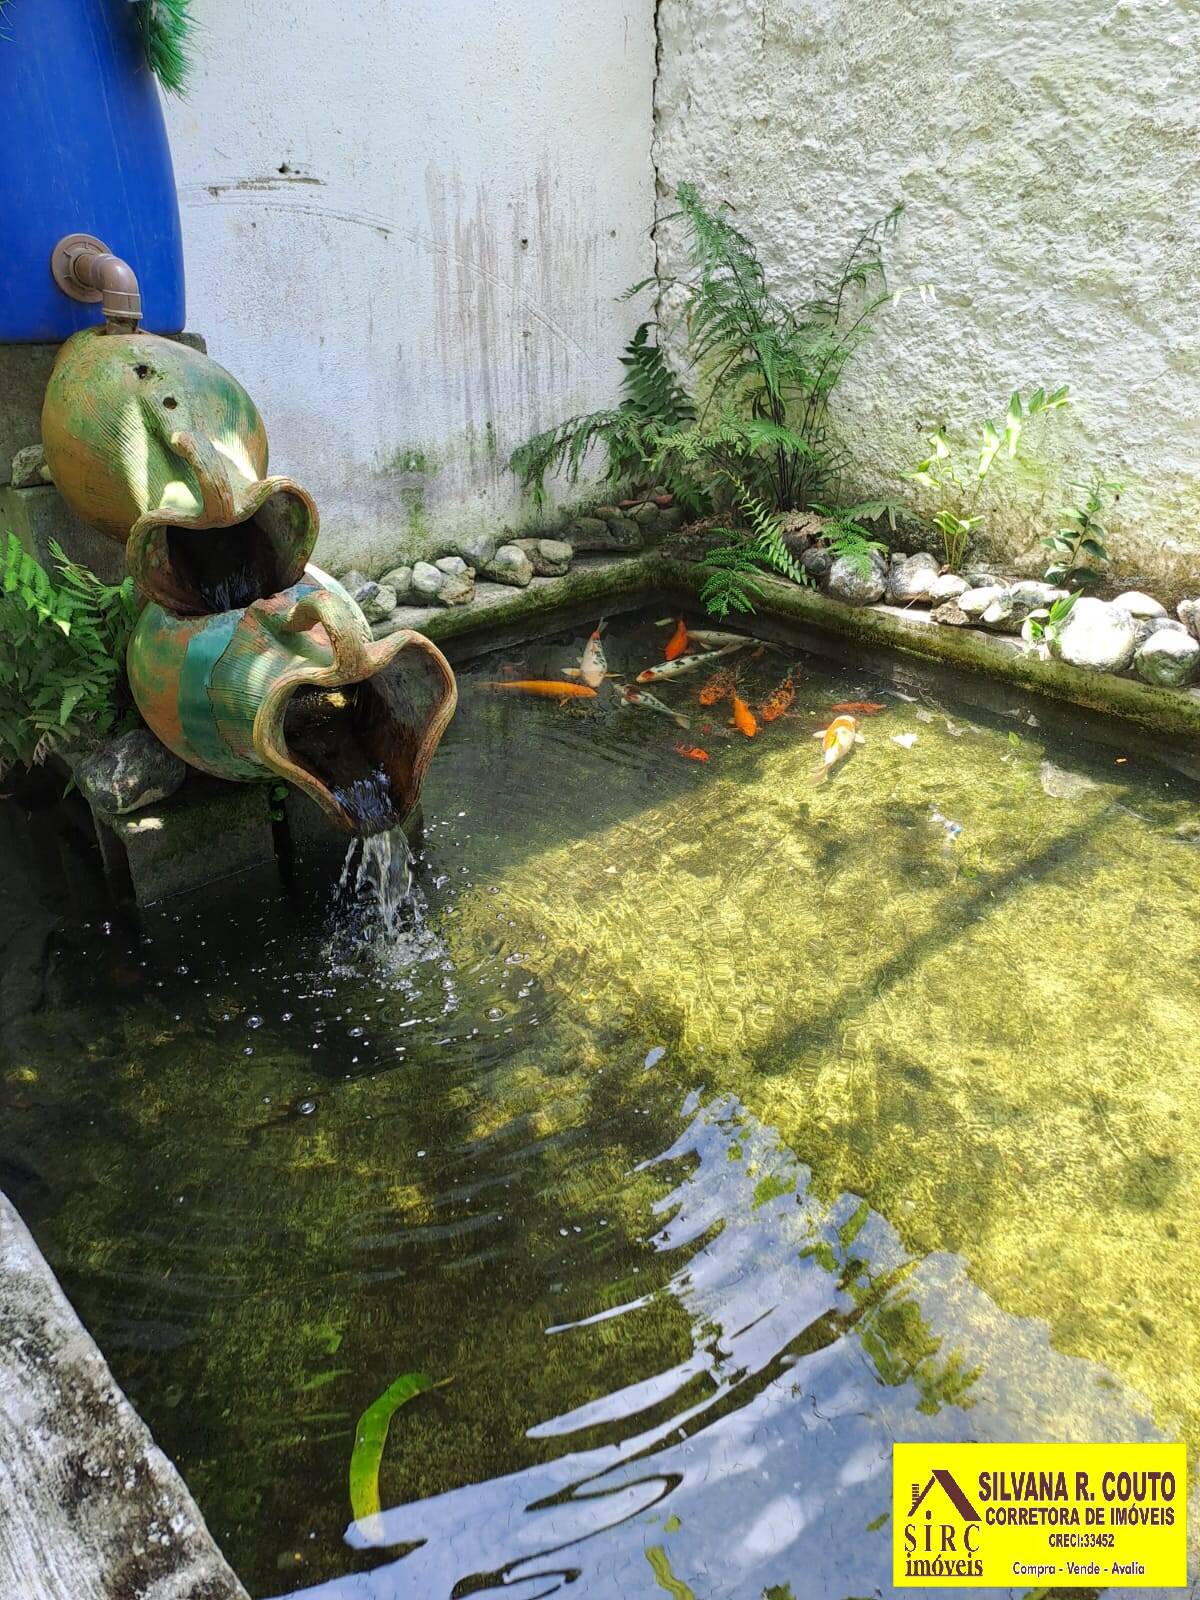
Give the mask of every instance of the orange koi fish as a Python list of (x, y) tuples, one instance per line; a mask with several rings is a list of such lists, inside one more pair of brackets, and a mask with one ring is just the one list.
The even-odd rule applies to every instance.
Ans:
[(485, 682), (479, 686), (485, 689), (522, 692), (539, 696), (563, 699), (594, 698), (598, 696), (595, 688), (579, 683), (548, 680), (509, 680)]
[(689, 644), (689, 635), (684, 619), (681, 617), (675, 630), (665, 648), (664, 656), (667, 661), (672, 661), (686, 652)]
[(793, 703), (795, 696), (794, 678), (789, 674), (777, 688), (766, 699), (759, 710), (762, 722), (768, 723), (782, 716)]
[(876, 714), (884, 710), (886, 706), (880, 703), (864, 702), (846, 702), (833, 705), (830, 709), (835, 714), (848, 714), (856, 716), (868, 716)]
[(813, 735), (822, 740), (822, 762), (811, 778), (812, 784), (820, 784), (826, 781), (833, 766), (851, 752), (855, 744), (864, 742), (863, 737), (858, 731), (856, 719), (851, 715), (838, 715), (826, 728)]
[(730, 670), (722, 670), (713, 675), (699, 692), (699, 704), (706, 707), (714, 705), (719, 701), (730, 696), (736, 688), (736, 678)]
[(683, 743), (678, 743), (673, 747), (676, 753), (686, 759), (698, 762), (706, 762), (710, 759), (708, 753), (700, 747), (690, 746)]
[(745, 737), (754, 737), (758, 730), (758, 722), (746, 703), (735, 692), (732, 696), (732, 723)]

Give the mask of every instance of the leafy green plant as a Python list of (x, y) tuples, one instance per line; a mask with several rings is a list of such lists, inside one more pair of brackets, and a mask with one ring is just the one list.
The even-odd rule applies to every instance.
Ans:
[(183, 93), (190, 68), (189, 43), (193, 25), (190, 9), (191, 0), (137, 0), (136, 15), (149, 65), (167, 91), (179, 95)]
[(968, 437), (952, 441), (945, 426), (929, 431), (930, 453), (903, 476), (923, 490), (932, 502), (930, 519), (942, 535), (944, 563), (956, 571), (964, 562), (974, 531), (984, 519), (980, 507), (997, 461), (1012, 461), (1021, 449), (1031, 421), (1059, 410), (1069, 404), (1069, 390), (1065, 384), (1049, 394), (1040, 386), (1024, 402), (1019, 391), (1012, 394), (1002, 428), (986, 420)]
[(1029, 638), (1035, 642), (1049, 641), (1057, 637), (1079, 598), (1081, 591), (1077, 590), (1055, 601), (1048, 610), (1039, 609), (1031, 613), (1027, 619)]
[(1098, 518), (1107, 498), (1119, 499), (1124, 486), (1121, 482), (1104, 479), (1097, 469), (1087, 484), (1074, 485), (1084, 498), (1063, 511), (1065, 523), (1051, 536), (1041, 542), (1054, 558), (1045, 571), (1045, 581), (1081, 590), (1099, 581), (1103, 575), (1100, 568), (1108, 563), (1107, 532)]
[(35, 765), (57, 745), (86, 737), (99, 739), (137, 724), (125, 688), (124, 650), (140, 609), (131, 580), (115, 586), (105, 585), (89, 570), (69, 560), (57, 544), (51, 546), (60, 577), (56, 584), (10, 531), (0, 556), (0, 775), (14, 764)]
[[(511, 453), (510, 467), (537, 505), (544, 503), (546, 475), (562, 471), (568, 483), (576, 484), (589, 451), (599, 445), (607, 454), (605, 481), (612, 487), (647, 475), (649, 464), (648, 436), (653, 429), (674, 429), (693, 422), (696, 414), (693, 402), (668, 366), (658, 342), (650, 343), (651, 323), (642, 322), (620, 358), (625, 370), (621, 385), (623, 397), (617, 408), (573, 416), (529, 439)], [(687, 485), (681, 498), (687, 499)]]

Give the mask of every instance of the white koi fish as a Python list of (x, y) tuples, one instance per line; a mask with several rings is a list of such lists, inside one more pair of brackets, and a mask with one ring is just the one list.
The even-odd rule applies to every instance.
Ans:
[(599, 687), (604, 681), (607, 674), (607, 664), (606, 657), (601, 641), (601, 622), (590, 636), (584, 649), (579, 670), (579, 675), (584, 684), (594, 688)]
[(710, 648), (729, 647), (730, 649), (746, 647), (754, 642), (748, 637), (724, 631), (688, 629), (688, 638)]
[(648, 692), (635, 687), (617, 685), (616, 692), (625, 704), (646, 709), (670, 718), (682, 728), (689, 729), (691, 725), (688, 719)]
[(851, 752), (854, 746), (864, 742), (863, 736), (859, 733), (856, 719), (849, 715), (839, 715), (826, 728), (813, 735), (822, 740), (822, 761), (811, 780), (815, 785), (825, 782), (833, 766)]
[(647, 683), (673, 677), (707, 664), (742, 647), (740, 643), (704, 653), (682, 655), (672, 660), (659, 663), (638, 674), (636, 681), (640, 683)]

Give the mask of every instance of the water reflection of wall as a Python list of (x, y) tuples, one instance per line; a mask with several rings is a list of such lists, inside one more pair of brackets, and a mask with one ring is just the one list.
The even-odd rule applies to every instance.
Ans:
[[(677, 1142), (651, 1165), (679, 1162), (687, 1174), (659, 1204), (658, 1249), (686, 1257), (667, 1287), (691, 1316), (694, 1349), (678, 1366), (530, 1428), (530, 1436), (556, 1442), (588, 1430), (606, 1442), (570, 1451), (537, 1467), (385, 1511), (369, 1526), (351, 1525), (348, 1543), (385, 1549), (422, 1541), (411, 1554), (374, 1570), (304, 1590), (305, 1600), (400, 1600), (400, 1596), (448, 1596), (469, 1579), (471, 1593), (621, 1597), (665, 1587), (697, 1597), (838, 1596), (890, 1591), (890, 1456), (893, 1439), (1092, 1440), (1157, 1438), (1145, 1403), (1098, 1365), (1056, 1353), (1041, 1322), (1007, 1316), (969, 1282), (960, 1258), (945, 1254), (909, 1259), (890, 1225), (850, 1194), (826, 1207), (809, 1190), (809, 1170), (729, 1097), (704, 1105), (693, 1094), (683, 1108), (688, 1121)], [(633, 1341), (642, 1299), (576, 1323), (548, 1328), (546, 1338), (563, 1339), (602, 1316), (625, 1318)], [(392, 1448), (402, 1449), (402, 1418)]]

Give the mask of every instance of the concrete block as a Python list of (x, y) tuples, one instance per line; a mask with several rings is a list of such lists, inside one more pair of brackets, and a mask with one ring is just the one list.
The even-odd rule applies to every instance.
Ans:
[(120, 878), (120, 856), (124, 858), (137, 905), (146, 905), (258, 868), (275, 865), (275, 847), (267, 784), (231, 784), (195, 775), (171, 799), (128, 815), (107, 819), (94, 812), (103, 858), (111, 877)]
[(17, 489), (10, 484), (0, 486), (0, 534), (10, 530), (15, 533), (23, 547), (54, 576), (56, 571), (50, 548), (51, 541), (59, 543), (70, 558), (90, 568), (106, 583), (121, 582), (126, 575), (124, 546), (102, 535), (82, 521), (70, 510), (52, 485)]

